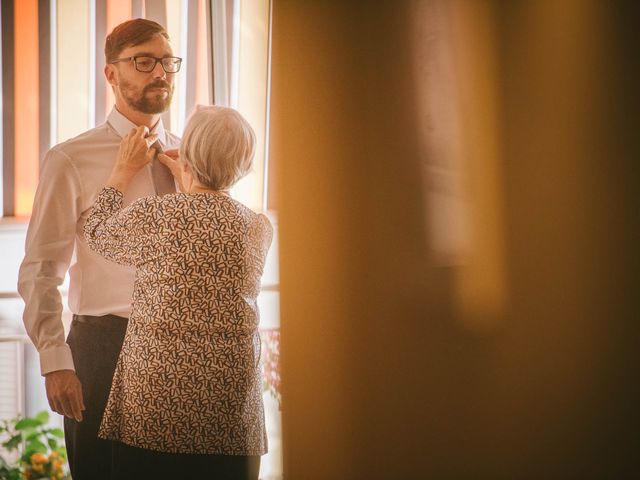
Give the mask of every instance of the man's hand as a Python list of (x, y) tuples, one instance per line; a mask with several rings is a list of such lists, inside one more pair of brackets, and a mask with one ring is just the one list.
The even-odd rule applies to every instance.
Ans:
[(45, 386), (50, 407), (54, 411), (67, 417), (74, 419), (79, 422), (83, 420), (82, 412), (85, 408), (83, 398), (81, 382), (73, 370), (59, 370), (45, 374)]

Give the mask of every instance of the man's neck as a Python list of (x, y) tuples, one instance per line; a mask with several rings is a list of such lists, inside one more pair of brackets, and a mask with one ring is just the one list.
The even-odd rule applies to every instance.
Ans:
[(116, 104), (116, 109), (125, 117), (137, 126), (147, 126), (151, 131), (160, 119), (160, 114), (148, 114), (134, 110), (134, 109), (121, 106)]

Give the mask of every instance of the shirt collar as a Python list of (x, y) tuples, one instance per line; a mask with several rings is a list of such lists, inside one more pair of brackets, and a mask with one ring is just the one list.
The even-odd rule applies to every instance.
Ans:
[[(121, 138), (127, 135), (131, 129), (136, 128), (136, 125), (127, 118), (114, 106), (107, 118), (108, 123)], [(150, 133), (154, 133), (157, 134), (160, 144), (164, 146), (167, 145), (166, 134), (161, 116), (160, 118)]]

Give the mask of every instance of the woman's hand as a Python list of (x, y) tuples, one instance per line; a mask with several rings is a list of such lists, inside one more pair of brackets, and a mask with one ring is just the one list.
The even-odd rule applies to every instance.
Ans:
[(137, 172), (152, 161), (155, 154), (155, 149), (148, 147), (157, 140), (157, 135), (148, 135), (149, 131), (146, 126), (140, 126), (131, 130), (123, 139), (120, 145), (117, 158), (110, 178), (107, 184), (121, 191), (125, 191), (128, 185)]
[(179, 157), (179, 153), (178, 149), (170, 149), (172, 150), (167, 150), (163, 153), (158, 154), (158, 160), (163, 164), (168, 167), (177, 183), (181, 192), (185, 192), (185, 188), (183, 180), (183, 176), (184, 166)]

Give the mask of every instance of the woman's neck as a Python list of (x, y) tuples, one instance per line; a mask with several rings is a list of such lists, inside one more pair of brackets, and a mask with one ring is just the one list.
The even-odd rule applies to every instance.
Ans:
[(221, 194), (229, 196), (230, 195), (228, 190), (217, 190), (206, 187), (201, 185), (194, 182), (187, 190), (187, 193), (208, 193)]

